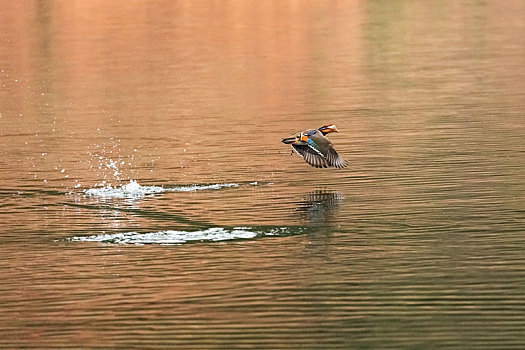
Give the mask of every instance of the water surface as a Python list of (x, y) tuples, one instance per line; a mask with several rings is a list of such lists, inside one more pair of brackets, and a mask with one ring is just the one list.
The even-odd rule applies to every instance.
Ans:
[[(359, 348), (470, 349), (525, 348), (525, 149), (525, 65), (525, 4), (520, 1), (455, 2), (371, 1), (341, 2), (118, 2), (3, 2), (0, 17), (0, 223), (0, 348), (20, 348), (341, 349)], [(311, 168), (279, 141), (284, 136), (333, 122), (341, 132), (329, 136), (350, 166), (343, 170)]]

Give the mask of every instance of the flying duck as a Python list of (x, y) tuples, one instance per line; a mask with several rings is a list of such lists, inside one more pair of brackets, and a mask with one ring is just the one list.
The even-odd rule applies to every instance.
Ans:
[(293, 136), (282, 139), (282, 142), (286, 144), (291, 144), (294, 151), (304, 158), (305, 161), (312, 166), (319, 168), (325, 168), (330, 167), (343, 168), (349, 164), (340, 157), (334, 148), (332, 143), (325, 135), (332, 132), (339, 132), (334, 124), (329, 124), (316, 129), (308, 129)]

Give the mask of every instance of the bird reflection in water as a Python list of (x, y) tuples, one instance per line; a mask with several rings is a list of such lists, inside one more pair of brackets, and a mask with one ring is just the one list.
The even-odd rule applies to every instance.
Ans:
[(344, 200), (344, 196), (342, 192), (338, 192), (322, 190), (316, 190), (318, 191), (311, 192), (307, 194), (304, 200), (298, 203), (297, 210), (302, 220), (308, 221), (312, 224), (325, 226), (330, 224), (330, 222), (336, 222), (335, 217), (340, 206)]
[(338, 222), (337, 217), (338, 210), (344, 200), (344, 196), (342, 192), (338, 192), (322, 190), (318, 190), (313, 192), (308, 193), (304, 199), (298, 203), (297, 211), (303, 222), (308, 222), (311, 229), (308, 234), (309, 240), (308, 244), (305, 248), (308, 255), (311, 256), (315, 255), (325, 260), (330, 260), (332, 255), (332, 246), (331, 242), (334, 231), (333, 223)]

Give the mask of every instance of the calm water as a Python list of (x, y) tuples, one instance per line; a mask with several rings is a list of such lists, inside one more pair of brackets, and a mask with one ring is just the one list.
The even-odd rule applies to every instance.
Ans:
[[(2, 1), (0, 19), (0, 347), (4, 348), (349, 349), (353, 348), (474, 349), (525, 349), (525, 1), (482, 1), (326, 1), (152, 2), (102, 1), (62, 2)], [(312, 169), (279, 140), (284, 136), (334, 122), (342, 133), (330, 135), (340, 154), (351, 163), (348, 169)]]

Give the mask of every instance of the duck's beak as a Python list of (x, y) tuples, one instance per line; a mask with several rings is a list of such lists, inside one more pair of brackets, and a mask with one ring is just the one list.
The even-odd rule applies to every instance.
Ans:
[(298, 142), (297, 141), (297, 137), (293, 136), (295, 137), (289, 137), (282, 139), (282, 142), (286, 144), (290, 144)]
[(334, 125), (333, 131), (338, 133), (339, 131)]

